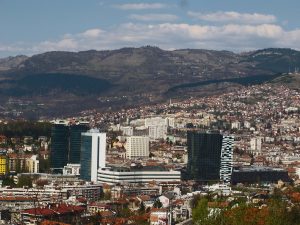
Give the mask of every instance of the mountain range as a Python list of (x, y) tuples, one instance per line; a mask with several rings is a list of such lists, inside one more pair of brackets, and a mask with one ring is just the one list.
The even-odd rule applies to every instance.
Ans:
[[(226, 88), (237, 85), (254, 84), (271, 80), (300, 66), (300, 52), (292, 49), (286, 49), (272, 48), (240, 53), (235, 53), (227, 51), (222, 51), (195, 49), (185, 49), (169, 51), (150, 46), (136, 48), (124, 48), (116, 50), (97, 51), (93, 50), (78, 52), (47, 52), (29, 57), (25, 56), (19, 56), (0, 59), (0, 91), (2, 112), (10, 108), (25, 102), (26, 110), (34, 113), (54, 115), (76, 113), (81, 110), (92, 108), (122, 107), (128, 105), (136, 105), (161, 101), (171, 98), (178, 98), (193, 95), (201, 95), (221, 90), (225, 84)], [(21, 109), (19, 105), (17, 111)]]

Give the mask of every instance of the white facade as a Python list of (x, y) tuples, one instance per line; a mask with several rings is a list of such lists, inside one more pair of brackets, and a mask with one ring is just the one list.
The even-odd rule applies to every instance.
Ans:
[[(58, 186), (54, 184), (46, 185), (42, 188), (16, 188), (4, 187), (0, 188), (0, 196), (3, 197), (9, 196), (12, 197), (22, 197), (37, 198), (39, 202), (53, 202), (57, 203), (59, 201), (66, 201), (69, 196), (83, 197), (87, 198), (88, 197), (93, 198), (100, 199), (100, 192), (101, 194), (102, 184), (93, 184), (89, 183), (83, 184), (77, 183), (72, 185), (70, 184), (63, 184), (62, 186)], [(91, 193), (95, 193), (99, 194), (99, 196), (93, 195), (88, 195)]]
[(126, 157), (130, 159), (135, 158), (142, 158), (149, 157), (149, 137), (139, 136), (130, 136), (132, 137), (128, 137), (126, 143), (125, 147), (126, 151)]
[(168, 223), (168, 214), (167, 209), (156, 209), (158, 210), (153, 210), (150, 215), (150, 225), (167, 225)]
[(250, 148), (252, 152), (261, 153), (262, 138), (258, 137), (254, 138), (251, 138), (250, 143)]
[(123, 133), (124, 136), (132, 136), (133, 134), (133, 127), (129, 126), (125, 127), (122, 127), (120, 128)]
[(146, 118), (145, 121), (145, 127), (148, 127), (152, 125), (159, 126), (168, 126), (168, 120), (167, 118), (157, 117), (153, 117), (151, 118)]
[(299, 179), (300, 177), (300, 168), (296, 168), (296, 173), (298, 177)]
[[(87, 132), (83, 133), (82, 134), (82, 140), (85, 140), (85, 137), (91, 137), (91, 143), (86, 142), (82, 142), (81, 151), (81, 170), (80, 174), (81, 178), (87, 180), (90, 175), (90, 181), (92, 181), (96, 182), (97, 180), (97, 170), (100, 168), (104, 168), (106, 165), (106, 133), (101, 133), (96, 129), (92, 129)], [(88, 174), (89, 172), (89, 168), (87, 167), (90, 167), (90, 174)], [(86, 165), (90, 163), (90, 165)]]
[(241, 127), (241, 123), (239, 121), (235, 121), (237, 122), (233, 122), (231, 125), (231, 128), (234, 129), (238, 129), (238, 131)]
[(179, 171), (154, 171), (148, 170), (150, 171), (144, 170), (136, 171), (125, 171), (113, 170), (110, 168), (100, 168), (98, 171), (98, 181), (104, 183), (112, 184), (121, 183), (148, 183), (153, 181), (160, 182), (180, 182), (181, 180), (181, 172)]
[(171, 128), (175, 128), (175, 118), (173, 117), (169, 117), (168, 120), (168, 126), (173, 127)]
[(244, 122), (244, 127), (249, 129), (251, 127), (251, 123), (247, 121)]
[(39, 160), (37, 159), (38, 157), (37, 155), (33, 155), (32, 157), (26, 160), (26, 167), (28, 168), (28, 172), (31, 173), (38, 173), (39, 171)]
[(233, 167), (233, 153), (234, 137), (232, 136), (223, 136), (222, 142), (221, 153), (220, 173), (220, 180), (225, 183), (229, 183), (231, 182), (231, 178)]
[(79, 176), (80, 174), (80, 164), (66, 164), (68, 165), (64, 166), (63, 171), (63, 175), (72, 175)]
[(161, 139), (165, 139), (167, 134), (167, 126), (165, 125), (151, 125), (148, 127), (149, 131), (149, 135), (150, 139), (154, 140)]

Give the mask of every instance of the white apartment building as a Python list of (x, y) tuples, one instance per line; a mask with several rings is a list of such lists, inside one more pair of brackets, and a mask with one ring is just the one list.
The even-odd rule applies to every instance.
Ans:
[(250, 148), (251, 152), (257, 153), (261, 153), (262, 138), (260, 137), (254, 137), (256, 138), (251, 138), (250, 143)]
[(232, 123), (231, 126), (232, 129), (239, 129), (237, 130), (241, 129), (241, 123), (238, 121), (236, 121)]
[(151, 125), (148, 127), (149, 131), (149, 138), (153, 140), (161, 139), (165, 139), (167, 134), (167, 126), (165, 125)]
[(133, 127), (129, 126), (125, 126), (127, 127), (120, 127), (120, 129), (123, 133), (124, 136), (132, 136), (133, 134), (133, 129), (134, 131)]
[(37, 155), (33, 155), (32, 157), (26, 160), (26, 167), (28, 168), (28, 172), (31, 173), (38, 173), (39, 171), (39, 160), (37, 159), (38, 157)]
[(149, 157), (149, 137), (143, 136), (131, 136), (129, 137), (128, 137), (125, 145), (126, 153), (126, 158), (132, 159), (133, 158), (142, 158)]
[(152, 125), (159, 126), (168, 126), (168, 120), (167, 118), (157, 117), (153, 117), (151, 118), (146, 118), (145, 121), (145, 127), (147, 128)]
[(175, 128), (175, 118), (173, 117), (169, 117), (167, 118), (168, 120), (168, 126), (174, 128)]

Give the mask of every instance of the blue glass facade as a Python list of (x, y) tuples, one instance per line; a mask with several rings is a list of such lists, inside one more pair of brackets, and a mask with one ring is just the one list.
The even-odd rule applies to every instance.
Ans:
[(92, 136), (84, 136), (84, 134), (81, 138), (81, 155), (80, 162), (81, 166), (80, 173), (80, 178), (84, 180), (90, 181), (91, 179), (91, 172), (92, 154)]
[(81, 133), (85, 132), (89, 129), (87, 126), (79, 124), (80, 125), (73, 125), (69, 126), (65, 124), (53, 124), (51, 132), (51, 168), (62, 168), (69, 163), (80, 163), (80, 157)]
[(70, 163), (74, 163), (79, 164), (80, 162), (81, 143), (81, 133), (83, 133), (87, 131), (88, 129), (88, 127), (84, 125), (74, 125), (70, 126), (70, 140), (69, 138), (70, 143), (69, 158), (68, 162)]
[(50, 153), (51, 168), (62, 168), (67, 164), (68, 160), (69, 139), (69, 127), (63, 124), (56, 124), (52, 126), (51, 135), (51, 155)]

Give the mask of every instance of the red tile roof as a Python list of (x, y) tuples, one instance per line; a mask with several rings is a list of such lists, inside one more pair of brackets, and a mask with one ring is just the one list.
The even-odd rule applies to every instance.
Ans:
[(60, 204), (60, 205), (54, 207), (44, 208), (34, 208), (25, 210), (21, 213), (25, 214), (34, 215), (45, 216), (59, 214), (75, 213), (79, 213), (84, 211), (85, 210), (83, 207), (79, 206), (68, 205), (64, 204)]

